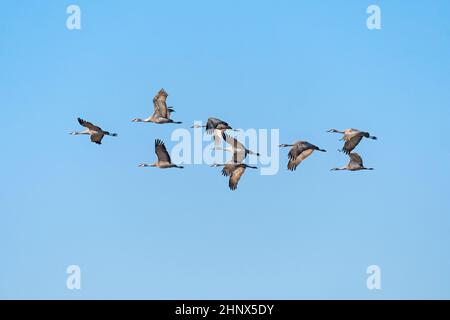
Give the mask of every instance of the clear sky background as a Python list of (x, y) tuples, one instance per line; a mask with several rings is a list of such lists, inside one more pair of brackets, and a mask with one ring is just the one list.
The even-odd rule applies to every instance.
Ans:
[[(449, 128), (450, 110), (450, 2), (446, 0), (426, 1), (105, 1), (21, 1), (2, 1), (0, 7), (0, 106), (2, 114), (0, 172), (0, 298), (78, 298), (199, 299), (235, 298), (274, 299), (333, 298), (381, 299), (404, 298), (450, 298), (450, 168)], [(131, 118), (150, 115), (153, 95), (163, 86), (169, 93), (169, 104), (176, 107), (175, 119), (183, 121), (182, 128), (214, 115), (239, 128), (279, 128), (282, 143), (305, 139), (330, 151), (325, 154), (313, 154), (293, 173), (285, 170), (287, 150), (282, 150), (282, 167), (276, 176), (260, 176), (257, 171), (247, 171), (236, 192), (231, 192), (219, 169), (198, 165), (179, 170), (141, 169), (136, 164), (154, 161), (153, 140), (160, 137), (171, 147), (170, 135), (175, 126), (130, 123)], [(379, 141), (364, 140), (357, 149), (373, 172), (329, 172), (332, 167), (346, 164), (347, 158), (336, 150), (340, 147), (339, 136), (325, 133), (331, 127), (342, 129), (353, 126), (379, 136)], [(116, 138), (105, 137), (102, 147), (89, 142), (89, 138), (68, 136), (68, 132), (81, 129), (75, 119), (80, 116), (120, 135)], [(383, 29), (374, 32), (366, 29), (366, 8), (371, 4), (381, 5)], [(366, 288), (366, 268), (373, 264), (381, 266), (382, 290), (372, 292)], [(66, 267), (73, 264), (81, 266), (82, 290), (66, 289)], [(66, 29), (66, 7), (71, 4), (81, 6), (81, 31)]]

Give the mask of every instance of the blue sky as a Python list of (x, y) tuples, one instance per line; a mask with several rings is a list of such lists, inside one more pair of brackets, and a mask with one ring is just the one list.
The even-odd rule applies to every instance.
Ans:
[[(450, 202), (448, 195), (450, 177), (448, 132), (450, 113), (450, 3), (446, 1), (189, 1), (77, 1), (2, 1), (0, 13), (0, 103), (2, 114), (0, 249), (0, 298), (77, 299), (117, 298), (132, 299), (216, 299), (221, 298), (288, 299), (320, 298), (359, 299), (450, 298)], [(161, 138), (170, 146), (173, 127), (130, 123), (131, 119), (149, 114), (152, 96), (163, 86), (169, 93), (169, 103), (177, 108), (174, 118), (183, 121), (182, 128), (214, 115), (239, 128), (279, 128), (281, 143), (305, 139), (330, 151), (325, 154), (313, 154), (293, 174), (285, 169), (287, 150), (282, 151), (282, 168), (276, 176), (262, 176), (255, 172), (246, 172), (236, 192), (230, 192), (220, 170), (198, 165), (168, 171), (137, 168), (137, 164), (154, 160), (153, 139)], [(379, 141), (363, 141), (357, 149), (373, 172), (329, 172), (329, 168), (346, 164), (347, 158), (336, 151), (340, 147), (339, 137), (325, 132), (330, 128), (362, 128), (379, 137)], [(103, 146), (91, 144), (86, 137), (71, 137), (68, 132), (80, 129), (75, 119), (80, 116), (120, 134), (118, 138), (105, 138)], [(366, 27), (366, 8), (371, 4), (381, 5), (383, 29), (370, 32)], [(372, 292), (366, 288), (366, 268), (373, 264), (381, 266), (382, 290)], [(66, 27), (66, 7), (71, 4), (80, 5), (82, 30), (70, 32)], [(66, 267), (73, 264), (81, 267), (82, 290), (66, 289)]]

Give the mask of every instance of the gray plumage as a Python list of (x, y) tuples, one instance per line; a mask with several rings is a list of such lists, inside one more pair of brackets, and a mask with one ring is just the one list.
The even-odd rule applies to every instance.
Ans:
[(288, 159), (289, 159), (287, 167), (291, 171), (295, 171), (298, 165), (307, 158), (315, 151), (326, 152), (326, 150), (320, 148), (308, 142), (304, 141), (299, 141), (293, 144), (281, 144), (280, 147), (291, 147), (291, 148), (288, 154)]

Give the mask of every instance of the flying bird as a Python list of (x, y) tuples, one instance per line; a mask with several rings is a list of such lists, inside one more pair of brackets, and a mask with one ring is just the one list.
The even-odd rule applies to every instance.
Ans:
[(315, 150), (323, 152), (326, 152), (326, 150), (320, 148), (308, 142), (304, 141), (299, 141), (293, 144), (282, 144), (278, 147), (292, 147), (288, 153), (288, 157), (289, 161), (287, 167), (291, 171), (295, 171), (298, 165), (304, 160), (312, 154)]
[(157, 167), (162, 169), (173, 168), (184, 168), (183, 166), (179, 166), (172, 163), (171, 160), (169, 153), (168, 153), (163, 141), (156, 139), (155, 142), (155, 152), (157, 156), (158, 160), (157, 162), (153, 164), (149, 164), (143, 163), (138, 166), (141, 167)]
[(229, 162), (225, 164), (214, 164), (210, 166), (213, 167), (224, 167), (222, 170), (222, 175), (226, 177), (229, 177), (229, 186), (230, 190), (236, 190), (238, 185), (238, 183), (247, 168), (257, 169), (257, 167), (241, 163)]
[(260, 156), (260, 154), (251, 150), (247, 149), (244, 145), (235, 138), (234, 138), (227, 134), (223, 135), (225, 141), (229, 144), (230, 147), (227, 147), (223, 148), (219, 146), (214, 147), (217, 150), (222, 150), (231, 152), (233, 155), (233, 162), (237, 163), (241, 163), (247, 156), (249, 154)]
[(372, 168), (368, 168), (364, 167), (363, 161), (359, 154), (355, 153), (350, 153), (349, 156), (350, 160), (348, 164), (343, 167), (330, 169), (333, 171), (346, 170), (351, 171), (370, 170), (375, 170)]
[(131, 121), (134, 122), (151, 122), (159, 124), (172, 123), (177, 124), (181, 124), (182, 122), (175, 121), (170, 118), (171, 113), (176, 111), (171, 107), (167, 107), (166, 101), (168, 96), (167, 92), (162, 88), (156, 95), (153, 99), (153, 103), (154, 109), (152, 116), (145, 119), (136, 118)]
[(71, 133), (71, 135), (90, 135), (90, 138), (92, 142), (97, 144), (100, 145), (102, 140), (105, 135), (115, 137), (118, 135), (115, 133), (111, 133), (107, 131), (102, 130), (101, 128), (91, 123), (80, 118), (77, 119), (80, 125), (86, 128), (84, 131), (78, 132), (76, 131)]
[(225, 130), (229, 130), (238, 131), (234, 129), (226, 122), (217, 118), (211, 117), (207, 119), (207, 121), (206, 125), (201, 126), (201, 125), (196, 124), (191, 127), (192, 128), (206, 128), (206, 132), (209, 134), (212, 134), (216, 145), (220, 144), (222, 137), (225, 141)]
[(356, 129), (345, 129), (344, 131), (340, 131), (335, 129), (331, 129), (326, 132), (336, 133), (340, 133), (344, 136), (340, 139), (345, 141), (342, 151), (343, 152), (347, 155), (351, 153), (361, 141), (364, 138), (372, 139), (373, 140), (377, 140), (377, 137), (373, 136), (371, 136), (368, 132), (364, 132)]

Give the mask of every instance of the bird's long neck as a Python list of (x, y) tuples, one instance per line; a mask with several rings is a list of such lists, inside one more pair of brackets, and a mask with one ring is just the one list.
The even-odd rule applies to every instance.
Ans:
[(214, 167), (221, 167), (226, 165), (224, 164), (217, 164), (215, 163), (209, 166)]
[(140, 167), (155, 167), (158, 165), (156, 164), (151, 164), (143, 163), (138, 166)]
[(232, 152), (235, 151), (231, 148), (227, 147), (224, 148), (220, 146), (215, 146), (214, 149), (216, 150), (220, 150), (225, 151)]
[(89, 130), (87, 129), (85, 130), (80, 132), (76, 131), (71, 133), (71, 135), (85, 135), (89, 134)]

